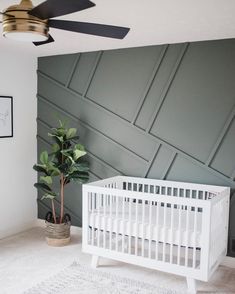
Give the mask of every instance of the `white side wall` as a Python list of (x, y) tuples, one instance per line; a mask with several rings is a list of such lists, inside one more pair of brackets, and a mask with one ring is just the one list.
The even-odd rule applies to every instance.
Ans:
[(36, 172), (33, 171), (32, 167), (35, 162), (37, 157), (36, 136), (36, 99), (37, 79), (36, 75), (37, 59), (31, 55), (27, 54), (24, 51), (18, 52), (16, 48), (0, 46), (0, 95), (13, 96), (13, 116), (14, 134), (13, 138), (0, 138), (0, 239), (31, 227), (37, 218), (36, 189), (32, 186), (36, 179)]

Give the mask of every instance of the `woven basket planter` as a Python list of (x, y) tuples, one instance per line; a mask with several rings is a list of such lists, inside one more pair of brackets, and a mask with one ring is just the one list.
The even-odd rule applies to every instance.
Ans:
[(53, 246), (63, 246), (67, 245), (70, 241), (70, 230), (71, 224), (70, 222), (66, 223), (58, 224), (51, 223), (46, 221), (46, 240), (48, 245)]

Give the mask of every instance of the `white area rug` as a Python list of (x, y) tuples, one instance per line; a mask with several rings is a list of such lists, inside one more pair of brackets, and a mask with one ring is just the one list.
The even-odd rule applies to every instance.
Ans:
[(178, 292), (168, 289), (159, 288), (154, 285), (149, 284), (130, 279), (125, 278), (107, 273), (97, 270), (82, 266), (75, 262), (73, 264), (56, 275), (49, 278), (45, 281), (24, 292), (24, 294), (159, 294), (178, 294), (183, 292)]

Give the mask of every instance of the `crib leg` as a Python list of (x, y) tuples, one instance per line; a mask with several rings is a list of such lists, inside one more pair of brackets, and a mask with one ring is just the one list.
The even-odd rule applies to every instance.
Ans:
[(93, 255), (92, 256), (91, 267), (93, 268), (97, 268), (98, 266), (99, 260), (99, 256)]
[(197, 293), (196, 286), (196, 280), (192, 278), (187, 277), (186, 279), (187, 279), (188, 292), (191, 294), (195, 294)]

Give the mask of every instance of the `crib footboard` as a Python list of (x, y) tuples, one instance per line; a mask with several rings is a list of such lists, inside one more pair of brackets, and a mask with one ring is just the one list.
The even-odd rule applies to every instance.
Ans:
[[(122, 177), (116, 177), (111, 180), (103, 180), (101, 185), (88, 184), (83, 186), (83, 251), (97, 256), (101, 256), (154, 269), (185, 276), (189, 278), (207, 281), (215, 267), (219, 257), (225, 253), (226, 225), (227, 220), (220, 225), (220, 234), (223, 234), (223, 241), (218, 248), (213, 248), (212, 244), (214, 228), (211, 219), (216, 217), (216, 208), (220, 203), (226, 210), (228, 205), (226, 201), (221, 203), (214, 200), (210, 193), (206, 192), (205, 188), (197, 189), (193, 186), (182, 187), (182, 185), (177, 186), (176, 182), (170, 182), (166, 185), (155, 181), (144, 184), (142, 180), (124, 181)], [(221, 196), (221, 200), (227, 198)]]

